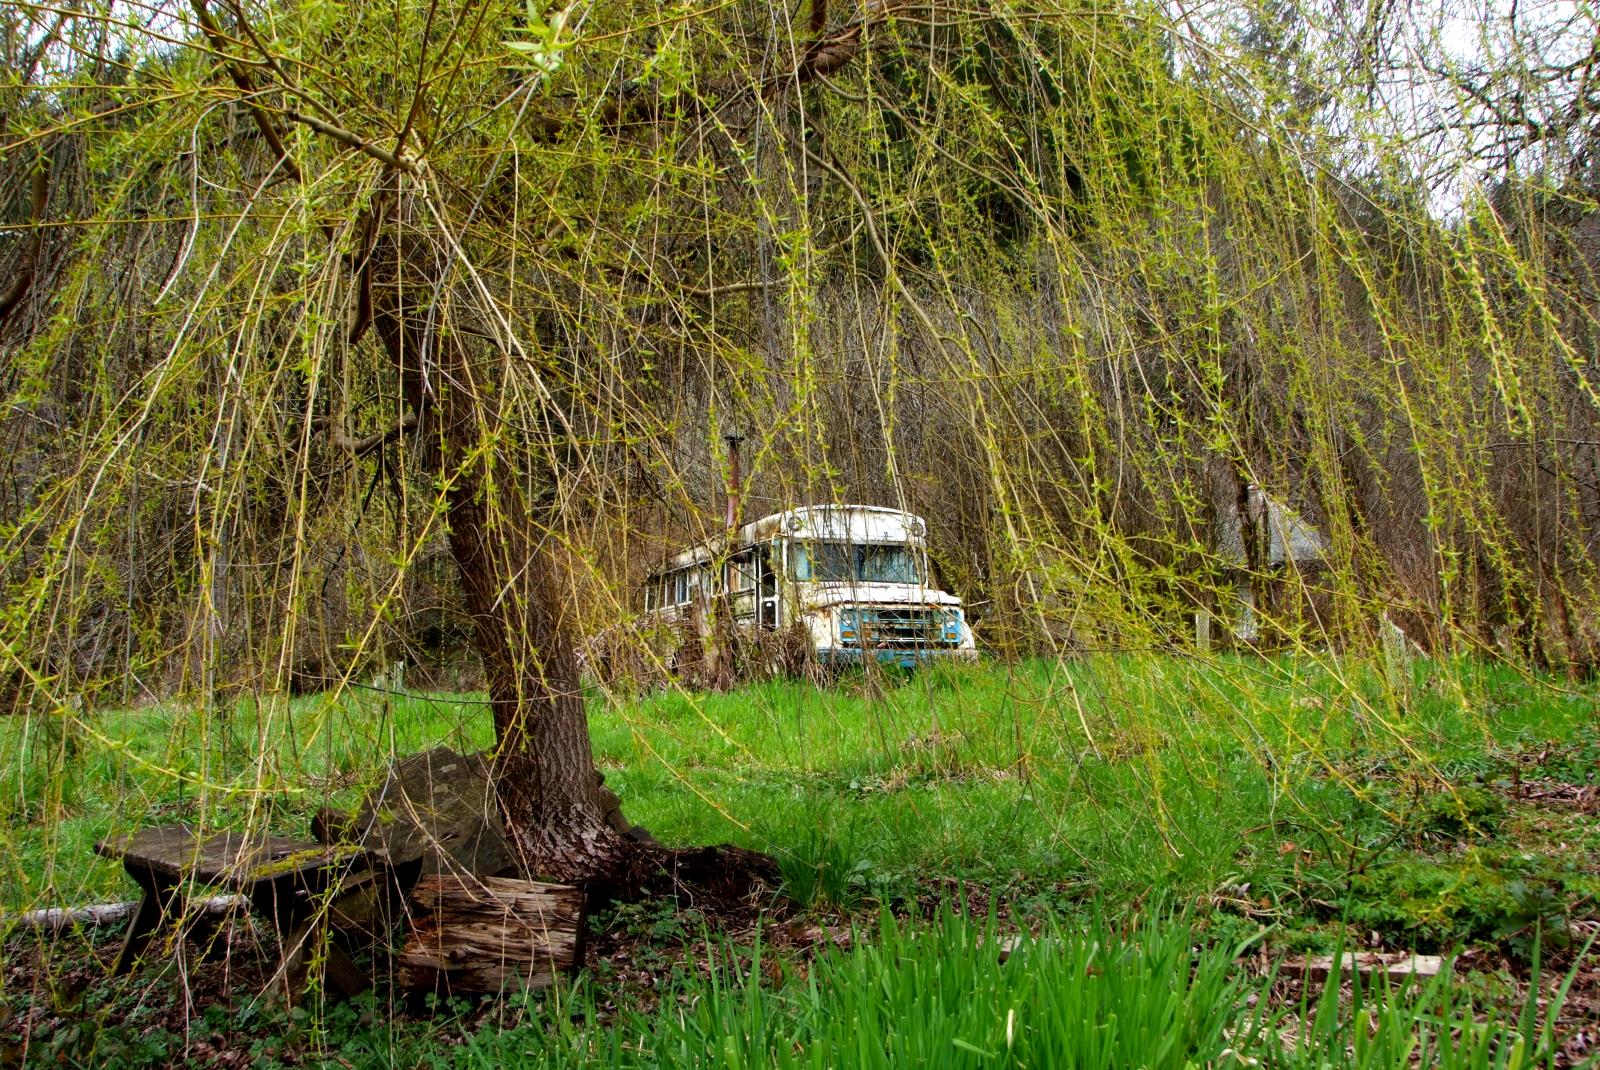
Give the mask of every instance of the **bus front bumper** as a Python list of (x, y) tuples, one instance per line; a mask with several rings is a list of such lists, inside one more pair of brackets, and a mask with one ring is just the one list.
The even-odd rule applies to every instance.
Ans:
[(825, 665), (859, 665), (869, 658), (883, 664), (912, 668), (924, 662), (951, 661), (975, 661), (978, 655), (976, 649), (948, 646), (944, 647), (908, 647), (904, 648), (882, 647), (865, 650), (859, 647), (833, 647), (817, 649), (816, 656), (819, 662)]

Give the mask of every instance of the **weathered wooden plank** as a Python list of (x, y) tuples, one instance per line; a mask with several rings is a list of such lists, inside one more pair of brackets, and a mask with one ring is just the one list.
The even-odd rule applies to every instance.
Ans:
[[(370, 872), (350, 878), (350, 870), (368, 855), (362, 848), (347, 844), (308, 843), (275, 836), (229, 832), (206, 833), (182, 824), (141, 830), (133, 835), (110, 838), (95, 845), (97, 854), (121, 859), (127, 872), (146, 892), (130, 924), (113, 971), (117, 975), (131, 970), (158, 931), (180, 920), (184, 889), (194, 883), (220, 885), (242, 892), (254, 910), (273, 924), (281, 939), (280, 963), (274, 978), (282, 981), (292, 1002), (303, 988), (312, 966), (323, 965), (330, 980), (352, 995), (370, 983), (334, 942), (323, 943), (322, 936), (332, 914), (319, 899), (332, 886), (364, 887), (376, 879)], [(335, 890), (334, 899), (341, 902), (351, 897)], [(307, 954), (314, 945), (318, 954)]]
[(94, 845), (95, 853), (122, 861), (131, 870), (137, 868), (170, 880), (192, 880), (200, 883), (228, 886), (244, 891), (259, 881), (309, 874), (352, 861), (362, 851), (351, 846), (322, 844), (275, 836), (224, 831), (207, 834), (184, 824), (143, 829), (130, 835), (111, 837)]
[(584, 894), (575, 887), (501, 878), (473, 878), (441, 873), (420, 879), (411, 898), (421, 913), (413, 925), (397, 961), (396, 978), (402, 986), (463, 992), (495, 992), (507, 989), (544, 987), (552, 983), (557, 973), (572, 969), (580, 961), (584, 916)]
[(1284, 961), (1279, 971), (1285, 977), (1297, 977), (1314, 982), (1325, 982), (1336, 973), (1347, 980), (1354, 972), (1371, 977), (1382, 975), (1393, 981), (1406, 982), (1424, 980), (1434, 977), (1444, 969), (1446, 961), (1442, 956), (1417, 954), (1405, 951), (1389, 953), (1366, 951), (1345, 953), (1336, 961), (1333, 956), (1308, 956)]

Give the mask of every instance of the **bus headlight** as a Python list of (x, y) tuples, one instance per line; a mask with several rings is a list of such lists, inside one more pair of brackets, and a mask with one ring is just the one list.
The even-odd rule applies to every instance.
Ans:
[(951, 643), (959, 643), (961, 632), (961, 609), (951, 609), (946, 612), (943, 633), (944, 641)]
[(855, 610), (845, 609), (839, 612), (839, 632), (841, 640), (852, 642), (856, 639), (857, 614)]

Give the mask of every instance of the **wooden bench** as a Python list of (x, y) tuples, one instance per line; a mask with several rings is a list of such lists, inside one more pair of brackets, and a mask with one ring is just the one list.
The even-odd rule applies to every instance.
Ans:
[(332, 939), (325, 940), (330, 902), (375, 879), (366, 851), (356, 846), (298, 841), (282, 837), (232, 832), (203, 833), (184, 824), (145, 829), (128, 836), (110, 838), (95, 845), (96, 854), (119, 860), (144, 893), (114, 967), (116, 975), (130, 971), (158, 932), (182, 917), (185, 885), (223, 886), (245, 896), (253, 909), (271, 923), (280, 938), (280, 957), (274, 976), (292, 1002), (305, 988), (317, 945), (327, 944), (320, 962), (325, 978), (349, 996), (370, 987), (371, 981)]

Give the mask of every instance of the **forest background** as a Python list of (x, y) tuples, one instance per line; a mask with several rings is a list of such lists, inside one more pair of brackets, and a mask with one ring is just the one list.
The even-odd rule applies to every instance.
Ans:
[[(719, 523), (724, 431), (747, 432), (748, 515), (827, 499), (884, 502), (928, 516), (942, 578), (973, 605), (990, 650), (1149, 647), (1181, 639), (1191, 609), (1224, 599), (1240, 566), (1282, 583), (1267, 620), (1284, 642), (1371, 642), (1385, 613), (1426, 649), (1469, 649), (1579, 672), (1596, 659), (1594, 547), (1600, 502), (1595, 425), (1594, 30), (1578, 8), (1473, 12), (1224, 5), (1198, 12), (1012, 7), (813, 10), (794, 22), (763, 6), (645, 12), (337, 5), (302, 10), (20, 6), (6, 13), (4, 241), (6, 692), (12, 706), (134, 702), (223, 688), (310, 689), (400, 660), (445, 682), (472, 644), (441, 524), (444, 493), (428, 438), (371, 321), (375, 201), (403, 202), (405, 240), (432, 256), (425, 306), (487, 388), (471, 445), (495, 451), (558, 566), (574, 634), (589, 636), (630, 608), (642, 569)], [(1241, 562), (1219, 549), (1218, 530), (1261, 523), (1239, 504), (1252, 483), (1311, 522), (1329, 542), (1317, 575), (1271, 575), (1252, 537)]]

